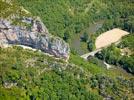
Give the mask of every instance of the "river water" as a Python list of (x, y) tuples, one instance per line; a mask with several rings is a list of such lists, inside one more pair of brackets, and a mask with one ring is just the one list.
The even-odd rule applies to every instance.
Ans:
[[(81, 36), (83, 35), (82, 31), (81, 33), (77, 34), (72, 42), (71, 47), (71, 48), (76, 50), (79, 55), (82, 55), (89, 52), (87, 49), (87, 44), (86, 43), (82, 43), (81, 40)], [(91, 34), (95, 34), (97, 30), (101, 28), (104, 22), (105, 21), (100, 20), (102, 21), (98, 21), (92, 24), (86, 29), (85, 29), (88, 34), (91, 35)]]

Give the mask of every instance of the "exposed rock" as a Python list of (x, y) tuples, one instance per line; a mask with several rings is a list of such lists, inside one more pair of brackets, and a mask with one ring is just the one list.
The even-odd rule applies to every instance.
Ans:
[(17, 85), (17, 83), (11, 83), (5, 82), (4, 85), (5, 88), (10, 88)]
[(0, 47), (1, 47), (6, 44), (16, 44), (28, 46), (33, 48), (38, 49), (46, 53), (48, 53), (57, 57), (60, 58), (68, 59), (69, 58), (69, 54), (70, 50), (69, 45), (63, 41), (63, 40), (58, 37), (55, 37), (50, 34), (49, 33), (47, 29), (43, 23), (41, 22), (40, 18), (32, 19), (34, 18), (22, 18), (19, 20), (27, 25), (24, 26), (20, 24), (21, 25), (14, 25), (13, 26), (12, 21), (8, 21), (5, 19), (0, 19)]

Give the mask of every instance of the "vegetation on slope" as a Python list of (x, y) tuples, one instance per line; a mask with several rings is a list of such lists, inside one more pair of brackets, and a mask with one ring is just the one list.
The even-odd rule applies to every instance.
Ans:
[(6, 18), (10, 20), (11, 19), (17, 17), (31, 16), (31, 14), (30, 13), (25, 11), (23, 7), (18, 5), (14, 0), (8, 2), (7, 0), (7, 2), (5, 1), (0, 0), (0, 18)]
[(119, 45), (120, 48), (124, 48), (128, 47), (133, 53), (134, 51), (134, 34), (133, 34), (123, 37), (121, 43)]
[[(112, 74), (113, 71), (106, 71), (106, 69), (102, 67), (99, 67), (91, 63), (85, 61), (76, 55), (72, 55), (69, 61), (69, 63), (65, 63), (65, 62), (61, 60), (57, 60), (52, 57), (47, 56), (42, 53), (38, 51), (24, 50), (20, 47), (14, 47), (16, 46), (12, 47), (3, 49), (5, 48), (0, 48), (0, 81), (1, 79), (0, 88), (0, 93), (1, 93), (0, 97), (2, 100), (9, 99), (26, 99), (30, 100), (37, 99), (57, 100), (61, 99), (66, 100), (78, 100), (82, 99), (86, 100), (90, 99), (91, 100), (101, 100), (103, 96), (103, 98), (112, 98), (117, 100), (121, 98), (132, 98), (134, 82), (133, 78), (130, 76), (126, 76), (123, 74), (121, 75), (122, 72), (115, 73)], [(124, 82), (120, 83), (119, 79)], [(118, 91), (118, 95), (116, 95), (117, 93)], [(123, 95), (126, 94), (125, 96)]]
[[(116, 100), (124, 99), (126, 100), (133, 99), (134, 89), (134, 80), (133, 75), (127, 73), (123, 70), (121, 70), (115, 67), (115, 68), (108, 70), (102, 66), (103, 65), (85, 61), (76, 54), (71, 54), (71, 56), (68, 63), (61, 60), (56, 60), (55, 58), (47, 56), (42, 53), (38, 51), (24, 50), (20, 47), (14, 47), (8, 48), (0, 48), (0, 96), (0, 100), (19, 99), (36, 100), (34, 99), (57, 100), (100, 100), (104, 98)], [(52, 0), (18, 0), (21, 6), (23, 5), (27, 9), (34, 15), (41, 17), (44, 23), (49, 29), (52, 34), (57, 35), (63, 38), (67, 41), (71, 40), (78, 33), (85, 33), (85, 29), (89, 27), (90, 23), (94, 22), (98, 20), (106, 20), (104, 23), (104, 29), (98, 31), (98, 32), (107, 30), (117, 26), (126, 29), (130, 32), (133, 32), (133, 23), (132, 19), (133, 13), (133, 3), (129, 0), (124, 0), (120, 2), (120, 0), (112, 0), (108, 1), (104, 0), (65, 0), (67, 1), (61, 0), (54, 1)], [(19, 12), (19, 6), (8, 5), (7, 3), (0, 1), (0, 17), (3, 16), (3, 18), (8, 17), (14, 13)], [(109, 50), (104, 52), (108, 58), (107, 61), (112, 63), (117, 64), (116, 60), (120, 62), (119, 48), (113, 47), (113, 51)], [(122, 57), (128, 60), (123, 60), (123, 64), (129, 64), (124, 66), (128, 71), (133, 72), (133, 59), (129, 60), (132, 57)], [(127, 44), (129, 48), (133, 48), (133, 40), (131, 36), (125, 38), (121, 44), (122, 44), (124, 48)], [(89, 38), (92, 43), (96, 35)], [(91, 44), (86, 38), (85, 41), (89, 43), (89, 48)], [(119, 21), (123, 22), (124, 25), (120, 25)], [(132, 65), (132, 67), (128, 67), (128, 65)], [(128, 20), (127, 24), (124, 24)], [(105, 24), (108, 23), (108, 25)]]

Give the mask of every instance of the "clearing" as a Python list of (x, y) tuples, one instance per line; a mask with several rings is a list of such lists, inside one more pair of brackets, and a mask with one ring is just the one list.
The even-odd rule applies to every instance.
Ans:
[(104, 33), (103, 33), (99, 36), (97, 38), (95, 42), (96, 49), (97, 49), (108, 46), (109, 45), (118, 41), (124, 36), (129, 34), (129, 33), (120, 29), (116, 28), (114, 29), (113, 29)]

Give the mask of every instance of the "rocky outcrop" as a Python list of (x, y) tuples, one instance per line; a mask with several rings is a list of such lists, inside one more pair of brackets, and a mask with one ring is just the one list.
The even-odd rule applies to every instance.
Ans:
[(50, 34), (49, 33), (47, 29), (44, 24), (43, 24), (39, 18), (33, 19), (35, 18), (28, 18), (24, 17), (19, 19), (19, 24), (15, 25), (13, 21), (8, 21), (5, 19), (0, 19), (0, 44), (1, 48), (4, 44), (16, 44), (28, 46), (33, 48), (38, 49), (46, 53), (48, 53), (57, 57), (60, 58), (68, 59), (69, 57), (69, 55), (70, 49), (68, 44), (58, 37), (55, 37)]

